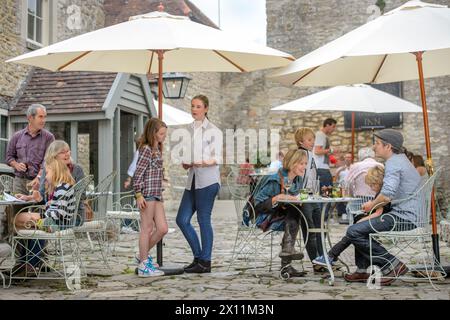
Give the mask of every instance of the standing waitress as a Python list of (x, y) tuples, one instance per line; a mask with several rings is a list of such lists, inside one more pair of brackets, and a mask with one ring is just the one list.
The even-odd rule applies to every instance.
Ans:
[[(216, 196), (220, 188), (220, 182), (219, 161), (221, 154), (221, 135), (219, 129), (208, 120), (207, 115), (209, 105), (209, 101), (207, 97), (203, 95), (196, 95), (191, 102), (191, 112), (194, 122), (189, 126), (192, 142), (192, 152), (194, 161), (188, 164), (183, 162), (183, 169), (189, 169), (187, 185), (183, 195), (177, 215), (176, 222), (189, 244), (193, 253), (194, 259), (192, 263), (184, 268), (185, 272), (190, 273), (207, 273), (211, 272), (211, 258), (213, 243), (213, 229), (211, 223), (211, 216), (212, 210)], [(197, 211), (197, 220), (200, 228), (201, 244), (197, 234), (191, 223), (192, 216)], [(220, 134), (220, 139), (217, 139), (218, 133)]]

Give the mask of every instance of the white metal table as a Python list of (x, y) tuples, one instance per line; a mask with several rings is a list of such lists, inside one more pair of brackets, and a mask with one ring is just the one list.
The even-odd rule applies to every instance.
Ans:
[[(326, 247), (325, 234), (329, 232), (328, 221), (325, 221), (326, 208), (327, 206), (323, 205), (321, 212), (321, 223), (320, 228), (309, 228), (307, 227), (308, 233), (321, 233), (321, 243), (326, 263), (330, 276), (329, 284), (334, 285), (335, 278), (328, 256)], [(357, 198), (351, 198), (347, 197), (343, 198), (329, 198), (317, 196), (309, 197), (304, 200), (290, 200), (284, 199), (277, 202), (289, 204), (295, 206), (303, 204), (312, 203), (319, 203), (323, 204), (345, 202), (352, 202), (358, 200)]]

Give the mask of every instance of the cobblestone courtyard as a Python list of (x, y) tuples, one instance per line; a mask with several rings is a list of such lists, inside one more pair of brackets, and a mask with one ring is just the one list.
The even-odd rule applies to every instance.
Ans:
[[(286, 280), (279, 279), (279, 258), (274, 259), (272, 272), (266, 267), (258, 273), (259, 277), (255, 277), (253, 270), (246, 270), (245, 264), (239, 263), (228, 270), (237, 227), (233, 201), (217, 201), (213, 213), (213, 224), (215, 231), (212, 274), (187, 274), (150, 278), (140, 278), (135, 275), (133, 258), (136, 251), (137, 235), (121, 235), (116, 250), (116, 255), (110, 264), (110, 268), (104, 267), (100, 260), (88, 264), (88, 277), (82, 280), (81, 290), (67, 291), (64, 281), (34, 280), (13, 283), (9, 289), (0, 289), (0, 299), (171, 299), (175, 300), (188, 299), (198, 300), (229, 299), (314, 299), (364, 300), (369, 299), (437, 299), (450, 300), (450, 278), (436, 283), (437, 291), (426, 280), (419, 283), (397, 281), (390, 286), (377, 290), (368, 288), (365, 284), (344, 282), (341, 271), (336, 271), (336, 281), (334, 286), (329, 286), (327, 280), (321, 279), (325, 275), (313, 273), (310, 262), (305, 257), (304, 268), (309, 272), (305, 277)], [(180, 231), (175, 224), (175, 211), (168, 212), (169, 227), (175, 228), (175, 232), (168, 234), (165, 239), (164, 266), (181, 266), (192, 261), (190, 250)], [(331, 236), (334, 244), (345, 231), (346, 226), (333, 223)], [(450, 247), (441, 243), (441, 258), (444, 265), (450, 264)], [(353, 250), (349, 248), (343, 260), (351, 262)], [(274, 238), (274, 255), (279, 251), (279, 238)], [(350, 266), (352, 271), (355, 266)]]

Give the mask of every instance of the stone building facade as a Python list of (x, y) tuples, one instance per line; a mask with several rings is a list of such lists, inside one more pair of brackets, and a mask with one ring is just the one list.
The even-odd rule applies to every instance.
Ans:
[[(306, 126), (318, 130), (326, 117), (332, 117), (338, 120), (338, 129), (331, 139), (332, 146), (338, 146), (344, 151), (350, 151), (351, 132), (344, 130), (343, 113), (319, 112), (304, 113), (270, 112), (270, 108), (324, 89), (315, 87), (311, 88), (287, 87), (265, 76), (271, 71), (260, 71), (244, 74), (222, 73), (193, 73), (185, 98), (181, 100), (166, 100), (165, 102), (189, 112), (191, 98), (197, 94), (206, 94), (210, 99), (209, 119), (222, 129), (272, 128), (279, 129), (281, 134), (280, 147), (284, 150), (294, 146), (293, 136), (296, 128)], [(274, 48), (290, 53), (297, 58), (350, 31), (365, 23), (376, 14), (375, 0), (266, 0), (267, 28), (267, 45)], [(55, 42), (105, 26), (127, 20), (129, 16), (156, 10), (159, 0), (42, 0), (47, 3), (53, 3), (51, 8), (56, 12), (49, 33), (49, 42)], [(13, 64), (5, 64), (4, 60), (22, 53), (26, 51), (26, 42), (23, 36), (23, 6), (28, 2), (23, 0), (5, 0), (0, 2), (0, 82), (0, 105), (6, 106), (10, 103), (26, 77), (29, 68)], [(450, 119), (448, 104), (450, 93), (450, 76), (426, 80), (427, 101), (430, 111), (430, 124), (433, 156), (437, 166), (444, 166), (446, 171), (439, 181), (439, 186), (450, 194), (449, 176), (450, 160), (449, 156), (450, 139), (446, 129)], [(423, 135), (422, 114), (404, 114), (402, 131), (405, 137), (405, 144), (411, 151), (425, 155)], [(169, 13), (192, 16), (206, 24), (215, 27), (213, 23), (196, 8), (194, 4), (187, 0), (168, 0), (163, 2)], [(403, 98), (420, 105), (419, 85), (417, 81), (408, 81), (403, 83)], [(356, 148), (371, 145), (372, 137), (370, 130), (357, 133)], [(403, 4), (406, 0), (385, 0), (385, 12)], [(182, 175), (181, 167), (169, 166), (169, 170), (174, 175)], [(449, 5), (449, 0), (433, 0), (434, 3)], [(224, 177), (229, 170), (225, 165), (222, 169)]]

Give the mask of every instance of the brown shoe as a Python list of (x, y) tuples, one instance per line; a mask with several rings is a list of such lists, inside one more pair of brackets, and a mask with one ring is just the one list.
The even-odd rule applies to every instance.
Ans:
[(389, 285), (394, 282), (397, 278), (405, 274), (409, 271), (408, 267), (403, 263), (399, 262), (396, 267), (383, 277), (381, 278), (380, 285), (385, 286)]
[(344, 274), (344, 279), (348, 282), (366, 282), (370, 275), (367, 273), (363, 273), (355, 272), (353, 273), (348, 273)]

